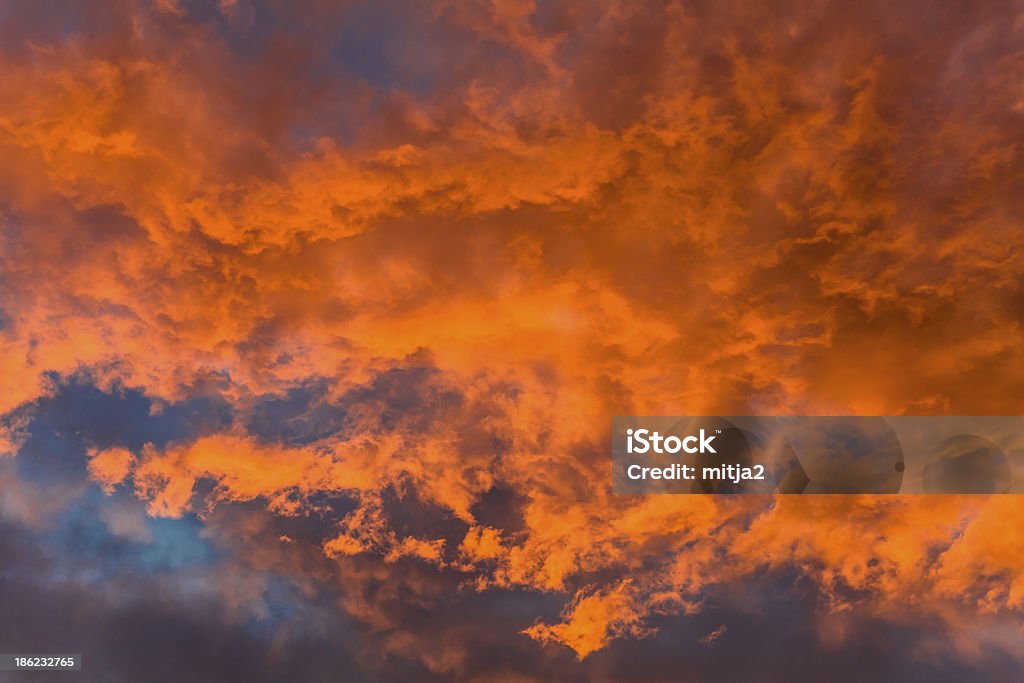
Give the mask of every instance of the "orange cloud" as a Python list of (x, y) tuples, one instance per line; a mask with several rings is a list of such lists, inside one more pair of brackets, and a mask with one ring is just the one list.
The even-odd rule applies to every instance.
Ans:
[(554, 626), (536, 625), (526, 630), (526, 634), (543, 642), (554, 641), (571, 647), (580, 659), (605, 646), (611, 638), (624, 636), (641, 637), (650, 631), (643, 626), (635, 602), (636, 598), (631, 594), (630, 583), (626, 581), (606, 591), (578, 594), (566, 611), (566, 620)]
[[(245, 56), (244, 9), (222, 2), (223, 30), (172, 3), (129, 11), (80, 38), (24, 41), (0, 55), (0, 282), (0, 414), (13, 414), (54, 391), (59, 378), (86, 372), (105, 391), (136, 388), (159, 407), (208, 392), (226, 400), (237, 420), (220, 431), (136, 449), (99, 449), (89, 460), (89, 474), (108, 494), (122, 484), (156, 516), (211, 515), (228, 504), (257, 502), (283, 518), (318, 511), (318, 495), (349, 496), (356, 508), (339, 515), (317, 547), (337, 564), (374, 554), (390, 567), (410, 559), (478, 590), (523, 589), (573, 595), (560, 622), (527, 628), (532, 639), (567, 645), (582, 659), (620, 637), (643, 637), (657, 613), (698, 609), (704, 590), (787, 568), (816, 581), (828, 610), (1020, 609), (1020, 548), (1010, 524), (1019, 505), (1009, 498), (631, 499), (610, 494), (606, 433), (611, 415), (725, 413), (1002, 414), (1023, 389), (1022, 334), (1019, 50), (1009, 22), (972, 10), (935, 9), (934, 25), (921, 27), (916, 3), (883, 10), (827, 4), (771, 10), (730, 2), (704, 6), (564, 3), (547, 12), (527, 1), (469, 5), (430, 5), (430, 86), (381, 85), (317, 56), (332, 53), (317, 16), (304, 16), (313, 46), (276, 32), (259, 58)], [(316, 405), (344, 413), (333, 431), (298, 442), (251, 433), (260, 404), (318, 382), (326, 386)], [(412, 491), (458, 533), (403, 532), (382, 501), (388, 491)], [(515, 524), (483, 519), (480, 503), (493, 490), (512, 491)], [(346, 609), (369, 622), (376, 618), (370, 596), (350, 597)], [(19, 427), (0, 424), (0, 451), (17, 450)], [(465, 654), (445, 652), (430, 666), (450, 672)], [(10, 495), (4, 504), (25, 514), (22, 497)], [(394, 650), (416, 648), (396, 633)]]
[(90, 476), (101, 485), (105, 493), (109, 494), (113, 492), (115, 486), (122, 483), (130, 474), (135, 458), (129, 450), (121, 448), (112, 448), (92, 453), (88, 465)]

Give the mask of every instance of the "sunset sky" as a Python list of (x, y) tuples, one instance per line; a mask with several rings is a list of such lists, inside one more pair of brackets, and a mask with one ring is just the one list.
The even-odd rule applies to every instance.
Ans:
[(1024, 501), (1017, 496), (624, 496), (611, 493), (609, 430), (614, 415), (1018, 415), (1024, 393), (1024, 5), (1019, 1), (896, 2), (555, 0), (277, 1), (268, 0), (0, 1), (0, 652), (82, 653), (82, 672), (37, 677), (101, 683), (240, 681), (463, 681), (474, 683), (734, 681), (1017, 680), (1024, 678)]

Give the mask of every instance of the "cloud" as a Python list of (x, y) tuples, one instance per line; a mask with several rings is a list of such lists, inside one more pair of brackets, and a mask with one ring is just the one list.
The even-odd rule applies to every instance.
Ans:
[[(916, 648), (908, 667), (1020, 672), (1002, 633), (1022, 606), (1014, 498), (628, 498), (607, 490), (609, 417), (624, 414), (1002, 414), (1021, 391), (1020, 119), (1020, 40), (1009, 2), (987, 11), (922, 2), (886, 7), (832, 3), (755, 8), (747, 3), (360, 3), (337, 6), (233, 2), (11, 8), (0, 35), (0, 450), (0, 510), (16, 534), (55, 529), (71, 504), (94, 496), (102, 532), (135, 549), (162, 547), (152, 524), (199, 525), (228, 558), (223, 581), (203, 574), (217, 606), (267, 622), (266, 589), (279, 579), (331, 604), (318, 618), (356, 623), (366, 671), (448, 678), (543, 679), (520, 661), (537, 658), (565, 676), (614, 679), (619, 656), (681, 629), (709, 663), (748, 637), (734, 618), (757, 610), (747, 584), (788, 594), (800, 612), (798, 641), (822, 666), (842, 660), (828, 648), (861, 641), (883, 670), (895, 655), (863, 629), (891, 630)], [(246, 648), (267, 643), (183, 610), (167, 617)], [(125, 611), (73, 595), (120, 624), (158, 624), (166, 604)], [(983, 632), (986, 645), (950, 664), (929, 643), (964, 643)], [(281, 658), (323, 648), (299, 636)], [(763, 629), (792, 617), (774, 604)], [(699, 644), (725, 622), (730, 637)], [(131, 595), (153, 588), (128, 582)]]
[(127, 477), (131, 471), (134, 459), (132, 453), (123, 448), (114, 448), (96, 452), (92, 455), (88, 466), (91, 477), (101, 485), (106, 493), (112, 493), (116, 484), (122, 483)]
[(642, 617), (634, 604), (635, 596), (631, 594), (629, 581), (625, 581), (605, 591), (578, 593), (572, 604), (567, 608), (564, 621), (554, 626), (536, 625), (526, 630), (526, 634), (542, 642), (557, 642), (572, 648), (580, 659), (606, 646), (612, 638), (625, 636), (642, 637), (650, 633), (650, 629), (643, 626)]
[(727, 626), (723, 624), (703, 637), (699, 641), (702, 645), (711, 646), (728, 631)]

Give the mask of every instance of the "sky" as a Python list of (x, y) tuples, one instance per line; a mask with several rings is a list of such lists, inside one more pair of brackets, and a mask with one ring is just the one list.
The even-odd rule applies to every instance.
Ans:
[(158, 0), (37, 3), (0, 0), (0, 652), (82, 653), (81, 681), (465, 681), (471, 683), (712, 681), (1017, 680), (1024, 676), (1024, 503), (1016, 496), (624, 496), (611, 493), (609, 436), (612, 415), (1018, 415), (1024, 391), (1024, 149), (1024, 6), (1019, 2), (508, 0), (321, 2)]

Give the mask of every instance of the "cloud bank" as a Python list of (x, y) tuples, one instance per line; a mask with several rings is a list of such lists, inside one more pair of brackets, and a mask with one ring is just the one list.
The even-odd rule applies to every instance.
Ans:
[[(613, 414), (1008, 414), (1024, 389), (1020, 126), (1024, 120), (1022, 13), (1018, 4), (659, 2), (304, 3), (163, 1), (8, 5), (0, 13), (0, 536), (11, 599), (37, 639), (84, 649), (94, 680), (165, 680), (154, 663), (201, 651), (190, 680), (322, 678), (344, 666), (370, 680), (660, 680), (757, 675), (776, 681), (898, 672), (935, 679), (1019, 676), (1023, 540), (1016, 497), (697, 498), (611, 495), (606, 441)], [(101, 631), (136, 634), (139, 657), (121, 654)], [(229, 670), (203, 643), (218, 642), (223, 657), (272, 664)], [(763, 661), (808, 661), (804, 674)], [(62, 604), (79, 616), (55, 631)]]

